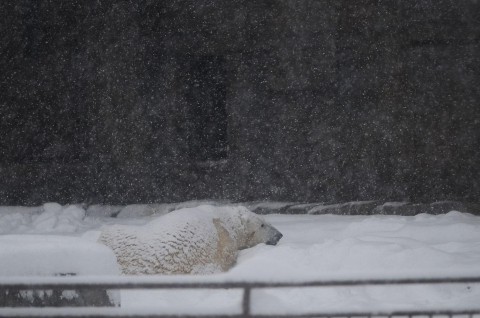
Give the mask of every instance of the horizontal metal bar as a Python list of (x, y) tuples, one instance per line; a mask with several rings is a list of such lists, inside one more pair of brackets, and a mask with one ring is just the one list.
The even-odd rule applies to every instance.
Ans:
[(266, 315), (258, 314), (252, 314), (251, 317), (254, 318), (302, 318), (327, 317), (379, 317), (406, 316), (410, 317), (415, 316), (461, 316), (480, 315), (480, 308), (473, 310), (460, 310), (456, 311), (440, 310), (435, 310), (427, 311), (429, 310), (417, 311), (382, 311), (360, 312), (323, 312), (299, 314), (270, 314)]
[(55, 318), (65, 317), (80, 318), (109, 318), (113, 317), (120, 318), (198, 318), (243, 318), (247, 317), (254, 318), (303, 318), (326, 317), (375, 317), (382, 316), (386, 317), (399, 316), (409, 317), (416, 316), (446, 316), (450, 317), (457, 316), (467, 316), (480, 315), (480, 308), (477, 310), (439, 311), (434, 310), (430, 311), (383, 311), (361, 312), (340, 312), (318, 313), (296, 314), (268, 314), (270, 315), (254, 314), (247, 315), (240, 314), (226, 315), (228, 314), (212, 315), (191, 314), (181, 315), (174, 315), (170, 314), (166, 315), (158, 314), (133, 314), (135, 313), (107, 312), (103, 313), (100, 311), (90, 313), (79, 311), (71, 311), (67, 310), (54, 313), (50, 312), (42, 313), (42, 309), (38, 309), (34, 311), (27, 312), (19, 310), (17, 315), (14, 310), (8, 310), (8, 312), (3, 312), (0, 308), (0, 317), (30, 318), (32, 317)]
[[(118, 315), (100, 314), (95, 314), (89, 315), (87, 314), (71, 315), (68, 313), (50, 314), (44, 315), (40, 313), (20, 315), (11, 314), (3, 315), (0, 312), (0, 317), (4, 318), (8, 317), (15, 318), (39, 318), (37, 317), (46, 318), (61, 318), (65, 317), (78, 318), (244, 318), (244, 315), (164, 315), (158, 314), (150, 315), (122, 314)], [(250, 317), (255, 317), (253, 316), (247, 316)]]
[(408, 279), (380, 279), (358, 280), (345, 280), (293, 282), (210, 282), (182, 282), (140, 281), (125, 281), (119, 280), (118, 282), (90, 281), (83, 282), (78, 280), (79, 277), (72, 278), (68, 277), (58, 277), (53, 282), (50, 278), (46, 284), (40, 281), (30, 282), (0, 282), (0, 289), (15, 289), (19, 290), (28, 289), (96, 289), (100, 288), (107, 289), (219, 289), (256, 288), (285, 288), (308, 287), (338, 287), (357, 286), (380, 285), (399, 285), (432, 284), (457, 284), (480, 283), (480, 277), (444, 278)]
[[(61, 318), (65, 317), (78, 318), (245, 318), (245, 315), (168, 315), (154, 314), (150, 315), (134, 314), (122, 314), (118, 315), (112, 314), (77, 314), (79, 315), (66, 313), (50, 314), (44, 315), (39, 312), (39, 313), (19, 315), (12, 314), (2, 315), (0, 312), (0, 317), (5, 318), (9, 317), (14, 318), (39, 318), (37, 317), (46, 318)], [(254, 316), (247, 316), (252, 318), (256, 316)]]

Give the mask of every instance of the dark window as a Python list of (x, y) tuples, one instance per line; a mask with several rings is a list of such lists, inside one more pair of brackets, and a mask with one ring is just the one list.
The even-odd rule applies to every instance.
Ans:
[(189, 60), (189, 70), (187, 78), (187, 100), (190, 106), (190, 121), (189, 144), (190, 154), (193, 159), (201, 161), (218, 160), (227, 158), (227, 123), (226, 100), (226, 81), (225, 58), (221, 56), (203, 56), (201, 57), (193, 58)]

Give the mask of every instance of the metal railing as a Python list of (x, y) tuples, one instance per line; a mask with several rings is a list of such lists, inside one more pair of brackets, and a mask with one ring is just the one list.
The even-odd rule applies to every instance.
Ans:
[(80, 277), (57, 277), (46, 279), (38, 278), (28, 281), (11, 279), (6, 281), (0, 281), (0, 291), (9, 290), (92, 290), (96, 289), (111, 290), (158, 289), (178, 290), (213, 289), (223, 290), (228, 289), (239, 289), (243, 291), (241, 308), (241, 312), (236, 314), (193, 314), (164, 314), (156, 312), (126, 312), (121, 308), (110, 308), (100, 307), (94, 308), (84, 307), (74, 308), (70, 307), (52, 308), (0, 308), (0, 317), (34, 317), (57, 318), (61, 317), (92, 318), (122, 317), (139, 318), (191, 318), (195, 317), (212, 318), (228, 317), (233, 318), (271, 318), (275, 317), (304, 318), (323, 317), (327, 318), (342, 317), (395, 317), (450, 318), (460, 316), (464, 318), (480, 318), (480, 298), (474, 309), (430, 310), (409, 310), (405, 311), (387, 310), (333, 312), (322, 312), (291, 314), (258, 314), (252, 313), (252, 290), (265, 289), (290, 288), (325, 287), (354, 287), (377, 286), (458, 284), (480, 284), (480, 277), (442, 278), (400, 279), (331, 280), (292, 282), (253, 282), (231, 281), (211, 281), (194, 279), (190, 281), (184, 278), (180, 279), (156, 277), (152, 279), (127, 277), (111, 277), (104, 279), (87, 279)]

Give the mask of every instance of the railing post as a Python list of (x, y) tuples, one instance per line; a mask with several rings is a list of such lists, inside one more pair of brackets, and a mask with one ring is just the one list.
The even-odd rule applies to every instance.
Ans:
[(244, 289), (242, 305), (242, 311), (243, 317), (247, 318), (250, 317), (250, 305), (251, 287), (247, 286), (245, 286)]

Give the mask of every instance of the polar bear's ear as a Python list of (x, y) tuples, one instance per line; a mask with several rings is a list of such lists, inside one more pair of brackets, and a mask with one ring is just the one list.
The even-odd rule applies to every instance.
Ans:
[(241, 209), (243, 210), (239, 210), (239, 213), (238, 213), (242, 227), (245, 227), (249, 222), (251, 217), (252, 216), (248, 215), (247, 211), (250, 212), (247, 210), (248, 211)]

